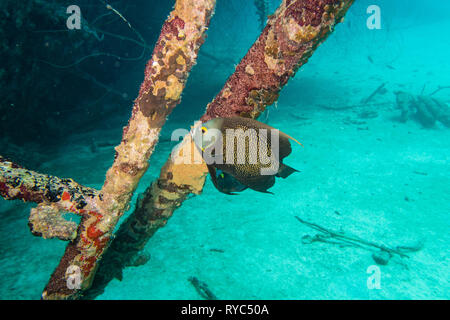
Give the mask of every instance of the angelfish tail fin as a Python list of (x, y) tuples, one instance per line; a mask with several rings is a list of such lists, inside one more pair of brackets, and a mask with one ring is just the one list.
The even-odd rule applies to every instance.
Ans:
[(295, 172), (299, 172), (299, 171), (289, 166), (282, 163), (280, 163), (280, 166), (277, 174), (276, 175), (277, 177), (286, 178), (291, 175), (291, 174)]

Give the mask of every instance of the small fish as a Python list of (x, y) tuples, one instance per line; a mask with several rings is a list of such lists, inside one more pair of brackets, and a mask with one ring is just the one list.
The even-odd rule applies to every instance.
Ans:
[(366, 57), (368, 58), (369, 62), (373, 64), (374, 62), (372, 57), (370, 56)]
[(286, 178), (297, 170), (286, 165), (281, 161), (291, 153), (290, 139), (301, 145), (298, 141), (284, 133), (272, 127), (253, 119), (238, 117), (231, 118), (216, 118), (208, 121), (194, 128), (191, 132), (195, 145), (202, 151), (202, 155), (207, 164), (211, 178), (215, 186), (219, 191), (227, 194), (242, 191), (248, 188), (265, 193), (272, 193), (266, 190), (274, 185), (276, 176)]

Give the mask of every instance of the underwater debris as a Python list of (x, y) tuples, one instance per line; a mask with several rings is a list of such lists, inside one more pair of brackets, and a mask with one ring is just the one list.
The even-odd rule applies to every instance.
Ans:
[(340, 111), (354, 109), (364, 107), (372, 107), (379, 106), (390, 105), (393, 103), (390, 101), (386, 101), (384, 102), (380, 102), (367, 104), (363, 103), (356, 104), (350, 105), (344, 105), (340, 106), (338, 105), (334, 105), (316, 104), (315, 106), (322, 109), (336, 111)]
[[(351, 118), (353, 117), (347, 116), (342, 119), (343, 123), (347, 125), (355, 125), (360, 127), (357, 127), (357, 130), (369, 130), (369, 126), (362, 126), (367, 124), (367, 120), (366, 122), (365, 119), (370, 119), (378, 117), (378, 112), (370, 110), (366, 110), (359, 112), (356, 119)], [(366, 105), (360, 105), (362, 106), (360, 107), (364, 106)]]
[(438, 99), (423, 95), (415, 96), (409, 93), (401, 91), (395, 91), (397, 106), (401, 113), (398, 121), (405, 122), (410, 119), (413, 119), (421, 123), (423, 127), (430, 128), (435, 126), (436, 122), (441, 122), (445, 127), (450, 127), (450, 107), (444, 102)]
[(415, 100), (413, 96), (411, 94), (404, 92), (400, 91), (396, 91), (398, 92), (395, 92), (398, 109), (402, 110), (399, 119), (402, 122), (406, 122), (411, 116), (413, 112)]
[[(321, 242), (339, 245), (341, 247), (349, 247), (347, 246), (359, 247), (371, 251), (375, 248), (378, 249), (372, 257), (374, 261), (381, 264), (385, 263), (386, 265), (390, 257), (396, 255), (402, 258), (409, 258), (406, 252), (415, 252), (421, 250), (423, 247), (423, 242), (418, 242), (418, 244), (414, 246), (397, 246), (394, 248), (374, 243), (355, 236), (348, 235), (340, 231), (333, 231), (317, 224), (306, 221), (297, 216), (294, 216), (299, 222), (320, 232), (314, 236), (306, 235), (302, 237), (302, 244), (310, 244), (314, 242)], [(387, 258), (388, 254), (389, 258)], [(386, 253), (379, 253), (382, 252)]]
[(424, 105), (426, 109), (435, 120), (440, 122), (447, 127), (450, 127), (450, 108), (443, 102), (434, 98), (427, 96), (418, 96), (418, 105), (422, 110)]
[(380, 265), (387, 265), (389, 261), (392, 256), (391, 253), (387, 252), (383, 250), (378, 251), (380, 252), (376, 252), (372, 254), (372, 257), (375, 262)]
[(358, 117), (362, 119), (366, 119), (377, 118), (378, 116), (378, 112), (371, 110), (366, 110), (359, 113), (358, 112)]
[(433, 127), (436, 123), (436, 119), (433, 114), (429, 108), (430, 104), (426, 103), (429, 102), (424, 100), (420, 97), (418, 97), (415, 102), (414, 107), (416, 112), (414, 115), (415, 119), (417, 119), (424, 127), (429, 128)]
[(381, 93), (385, 92), (385, 88), (386, 82), (381, 84), (380, 84), (370, 95), (361, 101), (364, 104), (366, 104), (370, 102), (377, 94), (381, 94)]
[(193, 276), (188, 278), (188, 280), (194, 287), (200, 296), (207, 300), (218, 300), (218, 299), (211, 291), (206, 283)]
[(429, 96), (432, 96), (438, 92), (444, 89), (450, 89), (450, 86), (439, 86), (436, 90), (429, 94)]

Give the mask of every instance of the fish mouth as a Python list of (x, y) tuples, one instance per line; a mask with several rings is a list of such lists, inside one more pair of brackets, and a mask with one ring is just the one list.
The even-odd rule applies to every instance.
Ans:
[(203, 143), (203, 138), (200, 132), (199, 128), (201, 128), (198, 126), (194, 126), (190, 131), (191, 138), (195, 145), (203, 151), (204, 151), (202, 147)]

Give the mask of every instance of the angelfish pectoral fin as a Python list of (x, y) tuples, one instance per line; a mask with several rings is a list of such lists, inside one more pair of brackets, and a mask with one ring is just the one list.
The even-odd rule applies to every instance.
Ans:
[(218, 186), (217, 180), (216, 171), (215, 167), (211, 166), (212, 165), (207, 165), (207, 167), (211, 177), (211, 179), (213, 183), (217, 190), (218, 188), (219, 192), (220, 190)]
[(245, 177), (236, 177), (237, 180), (251, 189), (255, 190), (260, 192), (274, 194), (271, 192), (267, 191), (267, 188), (268, 189), (274, 185), (275, 181), (275, 177), (272, 175), (259, 175), (261, 176)]
[[(236, 191), (242, 191), (246, 189), (246, 187), (244, 186), (237, 186), (233, 184), (227, 186), (226, 179), (233, 179), (232, 177), (227, 174), (223, 172), (221, 173), (222, 177), (222, 180), (226, 181), (225, 182), (219, 183), (218, 179), (217, 178), (217, 171), (215, 167), (208, 165), (208, 170), (210, 174), (211, 178), (212, 181), (217, 190), (223, 193), (230, 195), (236, 195), (238, 194), (233, 192)], [(238, 183), (240, 182), (236, 181), (234, 182)]]
[(295, 172), (299, 172), (299, 171), (289, 166), (282, 163), (280, 163), (279, 169), (277, 174), (276, 175), (277, 177), (286, 178), (291, 175), (291, 174)]

